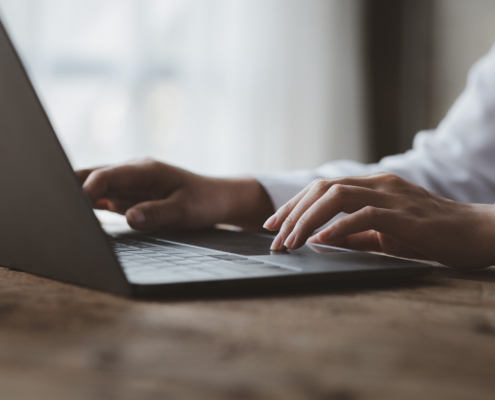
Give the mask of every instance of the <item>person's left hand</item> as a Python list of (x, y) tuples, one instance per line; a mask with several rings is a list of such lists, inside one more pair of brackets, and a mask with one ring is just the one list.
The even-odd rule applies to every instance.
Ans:
[[(272, 245), (272, 250), (297, 249), (309, 239), (310, 243), (324, 244), (364, 251), (381, 252), (400, 257), (434, 260), (451, 267), (464, 268), (482, 268), (495, 264), (495, 206), (491, 205), (458, 203), (441, 197), (391, 174), (381, 173), (367, 176), (316, 180), (282, 207), (263, 226), (269, 230), (280, 230)], [(313, 237), (312, 233), (341, 212), (349, 213)]]

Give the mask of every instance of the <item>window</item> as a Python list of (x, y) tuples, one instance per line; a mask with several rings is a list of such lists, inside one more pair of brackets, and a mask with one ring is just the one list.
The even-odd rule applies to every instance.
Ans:
[(361, 99), (361, 81), (357, 1), (292, 0), (0, 0), (0, 9), (4, 21), (20, 51), (57, 132), (75, 168), (122, 162), (133, 158), (150, 156), (200, 172), (212, 174), (230, 174), (316, 166), (329, 159), (346, 157), (361, 160), (366, 157)]

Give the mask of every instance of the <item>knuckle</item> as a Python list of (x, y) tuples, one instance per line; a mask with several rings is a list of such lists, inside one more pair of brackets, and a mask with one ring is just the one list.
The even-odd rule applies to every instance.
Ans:
[(139, 164), (143, 170), (149, 172), (147, 173), (153, 174), (159, 172), (162, 168), (164, 164), (152, 158), (144, 158), (140, 164)]
[(134, 164), (140, 165), (146, 167), (152, 167), (156, 166), (159, 162), (154, 159), (155, 158), (150, 157), (146, 157), (141, 159), (140, 159)]
[(381, 180), (389, 173), (381, 172), (377, 172), (369, 175), (365, 175), (364, 177), (371, 180)]
[(396, 185), (401, 183), (404, 181), (400, 177), (394, 174), (389, 173), (385, 173), (383, 176), (383, 179), (388, 183), (392, 185)]
[(416, 190), (419, 197), (423, 199), (430, 199), (430, 192), (424, 188), (420, 186), (416, 186), (414, 189)]
[(332, 224), (333, 229), (338, 231), (344, 229), (349, 225), (349, 221), (348, 220), (346, 217), (343, 217), (336, 221)]
[(149, 156), (142, 159), (142, 161), (143, 163), (152, 164), (156, 163), (157, 161), (152, 157)]
[(424, 208), (419, 205), (420, 204), (413, 203), (412, 204), (408, 204), (405, 208), (405, 214), (408, 215), (416, 217), (421, 217), (424, 213)]
[(91, 172), (91, 170), (89, 169), (83, 169), (75, 171), (78, 176), (88, 176)]
[(328, 179), (322, 178), (315, 180), (313, 183), (312, 189), (315, 191), (319, 192), (322, 191), (326, 191), (329, 185), (330, 184)]
[(309, 223), (310, 223), (312, 215), (309, 211), (304, 214), (303, 214), (299, 220), (296, 225), (296, 228), (300, 228), (307, 225)]
[(292, 202), (287, 202), (287, 203), (283, 205), (280, 211), (282, 211), (283, 214), (289, 214), (293, 208), (293, 206)]
[(283, 224), (283, 226), (281, 230), (285, 230), (290, 229), (296, 224), (296, 219), (291, 215), (289, 215), (285, 220)]
[(373, 220), (379, 217), (380, 212), (379, 209), (376, 208), (372, 206), (366, 206), (363, 210), (367, 217)]
[(293, 226), (295, 222), (296, 222), (294, 217), (291, 215), (289, 215), (286, 219), (285, 221), (285, 225)]
[(341, 184), (334, 184), (329, 190), (333, 197), (342, 197), (347, 195), (348, 191), (346, 186)]
[(89, 177), (88, 175), (88, 181), (90, 177), (90, 179), (93, 183), (97, 183), (105, 179), (105, 177), (107, 174), (107, 169), (103, 168), (101, 168), (90, 173)]

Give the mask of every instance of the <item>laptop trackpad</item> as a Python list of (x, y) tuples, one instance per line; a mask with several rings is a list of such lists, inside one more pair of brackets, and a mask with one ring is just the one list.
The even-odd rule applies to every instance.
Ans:
[[(205, 229), (201, 230), (170, 232), (155, 232), (147, 236), (200, 247), (246, 256), (257, 256), (274, 254), (270, 249), (271, 244), (274, 239), (273, 235), (247, 232), (238, 232), (219, 229)], [(345, 250), (324, 246), (305, 245), (300, 249), (290, 252), (295, 254), (308, 253), (312, 253), (345, 252)]]
[(300, 271), (311, 272), (349, 272), (358, 270), (363, 271), (401, 269), (421, 269), (425, 268), (429, 269), (432, 267), (412, 261), (404, 260), (375, 254), (356, 252), (337, 251), (330, 254), (312, 253), (284, 252), (274, 253), (270, 256), (257, 256), (251, 257), (257, 260), (299, 269)]

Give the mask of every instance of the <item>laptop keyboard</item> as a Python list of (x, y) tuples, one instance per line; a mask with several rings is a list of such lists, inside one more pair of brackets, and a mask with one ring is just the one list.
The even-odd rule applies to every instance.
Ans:
[(184, 281), (233, 279), (238, 278), (287, 274), (295, 272), (292, 270), (244, 257), (202, 248), (198, 248), (165, 242), (156, 241), (151, 239), (140, 239), (121, 237), (110, 237), (109, 240), (130, 282), (146, 284), (179, 282)]

